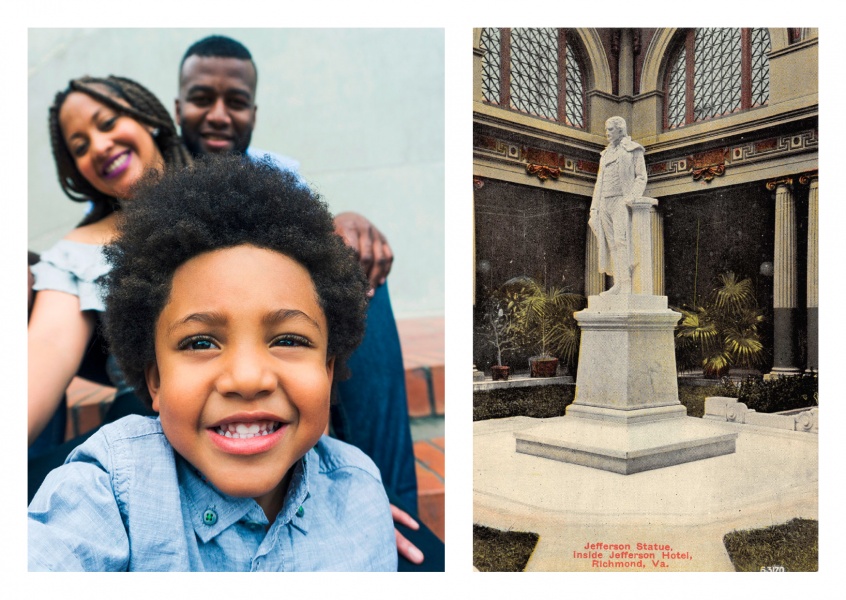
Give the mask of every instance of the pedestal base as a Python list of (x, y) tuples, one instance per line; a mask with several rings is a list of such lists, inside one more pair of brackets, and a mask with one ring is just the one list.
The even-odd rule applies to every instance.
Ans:
[(681, 314), (668, 310), (666, 297), (645, 295), (589, 297), (588, 308), (575, 314), (582, 331), (575, 401), (567, 409), (565, 417), (547, 420), (541, 425), (515, 433), (517, 452), (623, 474), (629, 474), (734, 453), (737, 433), (728, 433), (699, 419), (686, 417), (686, 409), (678, 400), (674, 347), (674, 327)]
[(627, 475), (713, 457), (734, 453), (737, 433), (730, 433), (691, 417), (670, 418), (657, 421), (638, 423), (615, 423), (568, 416), (547, 420), (543, 424), (515, 433), (517, 452)]

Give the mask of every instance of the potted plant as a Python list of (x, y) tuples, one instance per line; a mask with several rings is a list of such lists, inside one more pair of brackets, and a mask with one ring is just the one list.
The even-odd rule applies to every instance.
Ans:
[(480, 333), (482, 341), (496, 352), (496, 364), (491, 366), (492, 377), (493, 381), (509, 379), (510, 374), (510, 367), (503, 364), (503, 353), (517, 348), (515, 341), (515, 331), (512, 324), (511, 315), (502, 299), (495, 297), (490, 297), (486, 303), (484, 312), (482, 317), (483, 321)]
[(530, 345), (537, 354), (529, 358), (531, 377), (551, 377), (556, 375), (559, 359), (567, 366), (574, 364), (578, 353), (579, 341), (579, 328), (573, 316), (574, 312), (584, 307), (585, 298), (578, 294), (567, 293), (558, 288), (552, 287), (548, 288), (529, 278), (522, 278), (507, 289), (506, 294), (509, 310), (513, 311), (515, 327), (520, 338)]
[(703, 306), (675, 308), (682, 316), (676, 330), (677, 361), (679, 369), (702, 367), (704, 377), (717, 378), (727, 375), (731, 367), (752, 368), (759, 367), (765, 357), (759, 329), (764, 321), (763, 311), (756, 304), (750, 279), (739, 280), (733, 272), (719, 275), (720, 285), (713, 290)]

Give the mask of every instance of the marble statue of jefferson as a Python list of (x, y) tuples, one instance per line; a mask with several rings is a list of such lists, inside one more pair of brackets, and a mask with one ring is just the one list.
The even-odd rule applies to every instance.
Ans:
[(589, 224), (598, 241), (599, 257), (599, 271), (614, 276), (614, 286), (599, 295), (631, 294), (633, 261), (630, 206), (643, 195), (647, 180), (643, 146), (632, 141), (627, 132), (626, 121), (621, 117), (615, 116), (606, 120), (606, 134), (609, 144), (601, 154), (598, 173), (590, 210)]

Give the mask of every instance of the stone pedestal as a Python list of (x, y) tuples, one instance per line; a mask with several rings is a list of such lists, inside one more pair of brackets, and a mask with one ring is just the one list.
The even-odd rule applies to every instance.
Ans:
[(666, 296), (639, 295), (591, 296), (588, 300), (588, 309), (574, 314), (582, 330), (575, 402), (567, 408), (565, 417), (546, 420), (542, 425), (515, 433), (519, 452), (619, 473), (628, 474), (733, 453), (737, 434), (724, 432), (700, 419), (686, 417), (686, 408), (679, 402), (673, 338), (675, 325), (681, 315), (668, 309)]

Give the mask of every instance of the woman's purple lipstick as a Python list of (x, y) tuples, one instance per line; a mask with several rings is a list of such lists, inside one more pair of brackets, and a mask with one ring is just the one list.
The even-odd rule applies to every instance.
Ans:
[(112, 179), (117, 177), (124, 173), (129, 168), (131, 161), (131, 150), (126, 150), (112, 157), (104, 166), (102, 170), (102, 176), (106, 179)]

